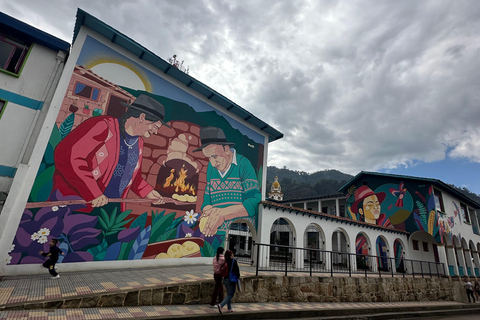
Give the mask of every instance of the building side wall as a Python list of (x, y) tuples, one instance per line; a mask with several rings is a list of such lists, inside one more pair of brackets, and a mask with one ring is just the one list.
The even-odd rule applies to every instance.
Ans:
[[(37, 253), (48, 249), (47, 242), (52, 238), (59, 238), (59, 247), (65, 254), (58, 262), (64, 264), (63, 270), (86, 270), (116, 267), (121, 268), (161, 265), (184, 264), (180, 258), (203, 264), (204, 257), (214, 256), (217, 247), (223, 244), (230, 224), (239, 219), (256, 228), (258, 202), (262, 199), (262, 191), (265, 187), (266, 162), (268, 135), (203, 96), (86, 28), (81, 28), (52, 104), (32, 155), (29, 167), (24, 172), (36, 172), (36, 177), (17, 181), (17, 187), (23, 190), (21, 195), (7, 207), (11, 215), (7, 222), (10, 231), (2, 236), (2, 248), (8, 248), (7, 266), (3, 267), (3, 274), (20, 274), (42, 272), (36, 268), (43, 260)], [(58, 161), (55, 151), (61, 141), (79, 130), (82, 125), (97, 118), (114, 120), (112, 114), (131, 103), (142, 94), (151, 97), (164, 105), (167, 126), (162, 126), (157, 134), (143, 140), (143, 149), (139, 150), (144, 160), (135, 166), (140, 179), (164, 197), (174, 201), (155, 206), (151, 202), (119, 201), (125, 203), (99, 209), (72, 207), (67, 202), (73, 199), (83, 199), (81, 193), (73, 194), (53, 189), (53, 179)], [(212, 234), (204, 233), (206, 223), (201, 224), (203, 206), (206, 202), (207, 189), (213, 185), (207, 176), (209, 162), (202, 152), (193, 152), (201, 146), (200, 131), (205, 126), (214, 126), (223, 130), (229, 142), (233, 142), (238, 156), (244, 156), (239, 165), (248, 167), (252, 178), (238, 182), (255, 197), (247, 211), (240, 211), (221, 222)], [(86, 97), (97, 102), (96, 113), (80, 105), (73, 108), (72, 97), (81, 95), (75, 85), (76, 79), (98, 77), (108, 81), (87, 82), (100, 94)], [(138, 76), (143, 85), (135, 86), (126, 79), (113, 77), (114, 72), (105, 72), (96, 63), (98, 55), (119, 67), (127, 67)], [(171, 173), (176, 180), (179, 169), (188, 171), (185, 179), (190, 179), (190, 194), (167, 183)], [(84, 159), (100, 162), (100, 158), (107, 153), (96, 150)], [(107, 98), (114, 93), (124, 92), (120, 97), (127, 97), (122, 101), (114, 103)], [(131, 191), (122, 195), (121, 199), (137, 199), (142, 196)], [(75, 67), (85, 68), (81, 75), (72, 75)], [(91, 145), (76, 146), (84, 135), (75, 140), (75, 151)], [(218, 209), (228, 208), (231, 204), (219, 202)], [(76, 179), (66, 177), (67, 183)], [(92, 175), (97, 170), (91, 167)], [(183, 254), (170, 254), (175, 251)], [(175, 191), (161, 190), (170, 188)]]

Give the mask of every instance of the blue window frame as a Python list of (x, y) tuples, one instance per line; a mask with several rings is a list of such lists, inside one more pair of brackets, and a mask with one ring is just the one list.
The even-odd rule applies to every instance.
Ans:
[(83, 97), (97, 101), (100, 92), (99, 89), (93, 88), (90, 86), (77, 82), (76, 87), (75, 85), (74, 93), (75, 95)]

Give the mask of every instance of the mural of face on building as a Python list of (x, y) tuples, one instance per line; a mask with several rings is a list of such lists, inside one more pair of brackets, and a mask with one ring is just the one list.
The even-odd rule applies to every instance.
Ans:
[(255, 216), (257, 211), (258, 202), (261, 198), (260, 190), (254, 169), (249, 160), (237, 153), (233, 147), (234, 143), (228, 142), (222, 129), (210, 126), (200, 129), (201, 147), (193, 151), (195, 152), (202, 151), (203, 154), (209, 161), (207, 172), (207, 185), (205, 190), (200, 227), (201, 232), (208, 237), (215, 235), (219, 227), (226, 221), (237, 218), (248, 216)]
[(381, 205), (376, 195), (372, 195), (364, 199), (362, 207), (364, 207), (358, 209), (359, 213), (364, 215), (366, 223), (367, 222), (372, 223), (376, 223), (376, 221), (379, 217), (381, 208)]
[(233, 153), (230, 148), (231, 147), (220, 145), (209, 145), (202, 150), (206, 158), (209, 159), (211, 165), (219, 171), (224, 172), (232, 162), (233, 158)]
[(380, 217), (381, 211), (381, 204), (387, 195), (384, 192), (374, 193), (369, 187), (365, 186), (361, 186), (356, 190), (355, 195), (355, 202), (352, 204), (351, 209), (354, 213), (358, 213), (364, 217), (365, 222), (375, 224), (377, 223), (377, 219)]
[[(264, 136), (200, 100), (92, 38), (88, 36), (73, 72), (25, 210), (14, 240), (14, 250), (10, 264), (41, 263), (38, 252), (47, 250), (48, 240), (58, 238), (60, 249), (66, 253), (59, 262), (100, 261), (214, 256), (217, 247), (222, 246), (231, 223), (240, 217), (255, 229), (261, 195), (260, 188), (263, 170)], [(107, 70), (93, 66), (111, 58), (110, 68), (129, 66), (142, 80), (143, 88), (132, 88), (113, 76), (116, 72), (97, 74), (92, 70)]]

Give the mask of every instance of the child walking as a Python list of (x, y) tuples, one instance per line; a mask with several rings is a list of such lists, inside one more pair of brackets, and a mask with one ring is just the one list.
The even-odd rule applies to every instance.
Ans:
[(50, 249), (48, 253), (41, 251), (39, 252), (42, 256), (50, 258), (44, 262), (43, 266), (48, 269), (50, 274), (51, 274), (53, 279), (61, 277), (58, 274), (55, 269), (55, 265), (58, 260), (60, 254), (64, 255), (64, 253), (56, 246), (59, 240), (55, 239), (51, 239), (49, 243), (50, 247)]

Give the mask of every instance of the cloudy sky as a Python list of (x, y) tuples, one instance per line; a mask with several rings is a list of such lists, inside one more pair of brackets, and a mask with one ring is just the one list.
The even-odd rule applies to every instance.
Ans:
[(477, 0), (431, 1), (406, 0), (400, 1), (370, 0), (275, 1), (261, 0), (223, 1), (192, 0), (188, 1), (166, 1), (146, 0), (132, 1), (18, 0), (12, 1), (0, 0), (1, 11), (71, 43), (77, 6), (140, 43), (164, 59), (176, 54), (190, 69), (190, 74), (284, 133), (284, 138), (269, 145), (269, 165), (310, 172), (328, 169), (335, 169), (354, 175), (363, 170), (394, 173), (434, 178), (480, 193), (480, 4)]

